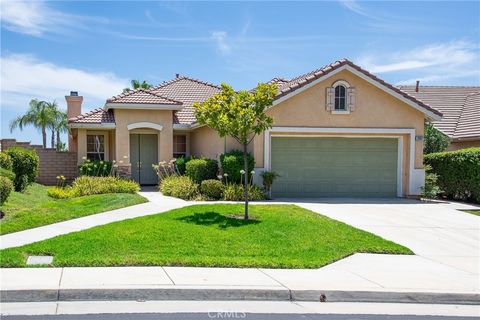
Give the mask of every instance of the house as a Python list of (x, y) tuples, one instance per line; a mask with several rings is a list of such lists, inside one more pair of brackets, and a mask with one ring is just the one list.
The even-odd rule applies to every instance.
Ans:
[[(348, 60), (342, 60), (289, 80), (277, 78), (270, 80), (278, 85), (278, 94), (272, 106), (266, 111), (274, 120), (273, 128), (256, 137), (248, 148), (256, 161), (255, 180), (262, 170), (273, 170), (280, 174), (273, 187), (273, 196), (279, 197), (401, 197), (418, 195), (424, 183), (423, 156), (423, 133), (425, 121), (440, 121), (442, 114), (425, 103), (378, 78)], [(218, 86), (188, 77), (177, 75), (175, 79), (163, 83), (148, 90), (140, 89), (121, 94), (107, 100), (105, 106), (81, 115), (82, 98), (75, 91), (66, 97), (71, 133), (69, 143), (71, 151), (77, 151), (79, 164), (83, 162), (82, 158), (116, 160), (122, 174), (129, 176), (142, 184), (154, 184), (158, 181), (150, 165), (159, 161), (168, 161), (174, 157), (194, 155), (217, 159), (225, 151), (241, 148), (232, 138), (220, 138), (215, 131), (196, 122), (193, 103), (200, 102), (221, 91)]]
[(404, 91), (443, 113), (443, 118), (438, 121), (433, 121), (433, 126), (449, 137), (451, 141), (447, 149), (449, 151), (472, 147), (480, 147), (480, 87), (450, 86), (421, 86), (418, 81), (416, 86), (400, 86), (399, 88)]

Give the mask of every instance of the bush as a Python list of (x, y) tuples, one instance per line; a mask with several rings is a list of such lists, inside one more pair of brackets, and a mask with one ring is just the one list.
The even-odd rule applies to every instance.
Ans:
[(0, 206), (3, 205), (8, 198), (10, 194), (13, 189), (13, 184), (11, 180), (5, 177), (1, 176), (0, 177)]
[(190, 177), (186, 176), (170, 176), (163, 179), (160, 184), (160, 190), (164, 195), (169, 196), (180, 198), (186, 200), (194, 200), (198, 193), (198, 185), (194, 183)]
[(5, 152), (0, 152), (0, 168), (7, 170), (12, 170), (13, 163), (11, 157)]
[(225, 188), (224, 184), (220, 181), (219, 180), (209, 179), (210, 180), (205, 180), (201, 182), (200, 189), (201, 193), (207, 197), (211, 199), (217, 200), (222, 198), (224, 189)]
[(480, 148), (469, 148), (451, 152), (432, 153), (425, 156), (425, 164), (432, 167), (432, 173), (438, 174), (438, 185), (442, 192), (447, 198), (474, 201), (480, 204)]
[(27, 149), (19, 147), (12, 147), (8, 149), (7, 148), (6, 152), (12, 160), (12, 170), (15, 174), (15, 178), (14, 183), (15, 191), (21, 192), (30, 184), (34, 182), (36, 178), (38, 173), (39, 161), (39, 157), (33, 149)]
[(201, 159), (192, 159), (186, 163), (186, 168), (185, 175), (189, 177), (196, 183), (200, 183), (205, 180), (211, 179), (215, 179), (217, 175), (218, 169), (218, 164), (216, 160), (203, 158)]
[[(224, 191), (224, 195), (223, 199), (229, 201), (244, 201), (244, 189), (243, 185), (230, 183), (226, 185)], [(253, 201), (258, 200), (266, 200), (266, 195), (262, 189), (255, 185), (249, 185), (249, 200)]]
[(186, 165), (189, 161), (193, 159), (192, 157), (186, 157), (186, 158), (182, 156), (182, 157), (177, 158), (175, 164), (176, 162), (177, 171), (178, 169), (179, 174), (184, 175), (185, 175), (186, 169)]
[(81, 176), (73, 182), (72, 186), (64, 188), (55, 187), (49, 188), (48, 193), (51, 197), (58, 198), (69, 198), (95, 194), (118, 193), (135, 193), (139, 191), (139, 185), (135, 182), (131, 180), (109, 176), (110, 177), (99, 177)]
[[(244, 165), (243, 152), (238, 150), (234, 150), (229, 152), (225, 153), (220, 156), (220, 161), (223, 173), (228, 175), (227, 182), (240, 183), (242, 174), (241, 176), (240, 170), (244, 170)], [(248, 162), (248, 176), (253, 171), (255, 163), (254, 158), (249, 154), (247, 154)]]
[(81, 176), (92, 176), (103, 177), (108, 176), (111, 174), (112, 170), (112, 162), (108, 161), (98, 160), (90, 161), (92, 160), (87, 160), (80, 166), (79, 170)]
[(438, 175), (434, 173), (431, 172), (432, 168), (432, 167), (428, 165), (424, 167), (426, 172), (425, 179), (425, 183), (424, 187), (421, 188), (422, 192), (422, 195), (427, 198), (436, 198), (439, 193), (441, 193), (441, 191), (437, 183), (438, 179)]
[(449, 137), (444, 134), (438, 130), (431, 124), (426, 124), (424, 128), (424, 154), (428, 154), (438, 152), (442, 152), (446, 150), (450, 141)]
[(5, 168), (0, 168), (0, 175), (1, 177), (5, 177), (9, 179), (13, 182), (15, 178), (15, 174), (12, 171), (4, 169)]

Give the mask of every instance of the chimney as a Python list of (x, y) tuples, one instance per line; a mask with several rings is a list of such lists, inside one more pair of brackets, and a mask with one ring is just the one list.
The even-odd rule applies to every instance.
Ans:
[(420, 82), (418, 79), (416, 82), (415, 92), (419, 92), (419, 88)]
[(83, 97), (78, 95), (78, 91), (72, 91), (71, 90), (70, 95), (66, 96), (65, 97), (67, 104), (67, 115), (68, 119), (73, 118), (80, 115), (81, 113), (81, 106), (83, 101)]
[(177, 79), (181, 76), (180, 75), (179, 73), (176, 73), (175, 77), (176, 75), (176, 79)]

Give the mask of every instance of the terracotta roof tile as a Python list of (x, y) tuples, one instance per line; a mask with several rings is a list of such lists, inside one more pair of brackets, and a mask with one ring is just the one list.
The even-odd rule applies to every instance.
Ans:
[(176, 100), (162, 95), (158, 93), (151, 90), (141, 89), (135, 89), (137, 90), (132, 90), (113, 97), (107, 100), (107, 103), (137, 104), (155, 104), (180, 105), (183, 103)]
[(433, 122), (434, 127), (441, 131), (445, 134), (452, 138), (463, 138), (476, 136), (480, 137), (480, 106), (479, 101), (480, 87), (444, 86), (420, 86), (418, 92), (415, 91), (415, 86), (400, 86), (400, 89), (418, 98), (443, 113), (442, 120)]
[(88, 124), (96, 124), (111, 123), (115, 123), (115, 119), (113, 111), (111, 110), (106, 111), (106, 110), (102, 108), (98, 108), (89, 112), (70, 119), (68, 121), (69, 123)]

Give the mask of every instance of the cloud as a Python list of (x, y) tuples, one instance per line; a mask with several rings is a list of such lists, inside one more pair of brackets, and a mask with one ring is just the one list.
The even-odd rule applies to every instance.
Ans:
[(32, 55), (14, 54), (0, 57), (1, 75), (2, 82), (1, 89), (1, 100), (2, 108), (26, 108), (30, 99), (35, 98), (50, 100), (56, 100), (60, 103), (64, 103), (64, 97), (70, 90), (74, 90), (85, 96), (85, 100), (98, 103), (103, 103), (105, 99), (113, 95), (120, 93), (124, 87), (128, 86), (128, 80), (122, 79), (111, 73), (99, 73), (61, 66), (39, 60)]
[(231, 51), (231, 47), (227, 42), (227, 33), (223, 31), (215, 31), (211, 32), (211, 38), (215, 40), (216, 46), (217, 49), (220, 54), (225, 55), (229, 54)]
[(21, 33), (33, 36), (40, 37), (47, 33), (64, 33), (73, 28), (87, 28), (87, 23), (96, 22), (107, 22), (106, 19), (67, 14), (50, 7), (45, 1), (11, 0), (1, 0), (1, 8), (2, 6), (1, 19), (2, 27), (14, 32)]
[(340, 4), (347, 9), (357, 14), (376, 20), (383, 20), (383, 19), (379, 17), (372, 14), (359, 4), (357, 1), (353, 0), (339, 0)]

